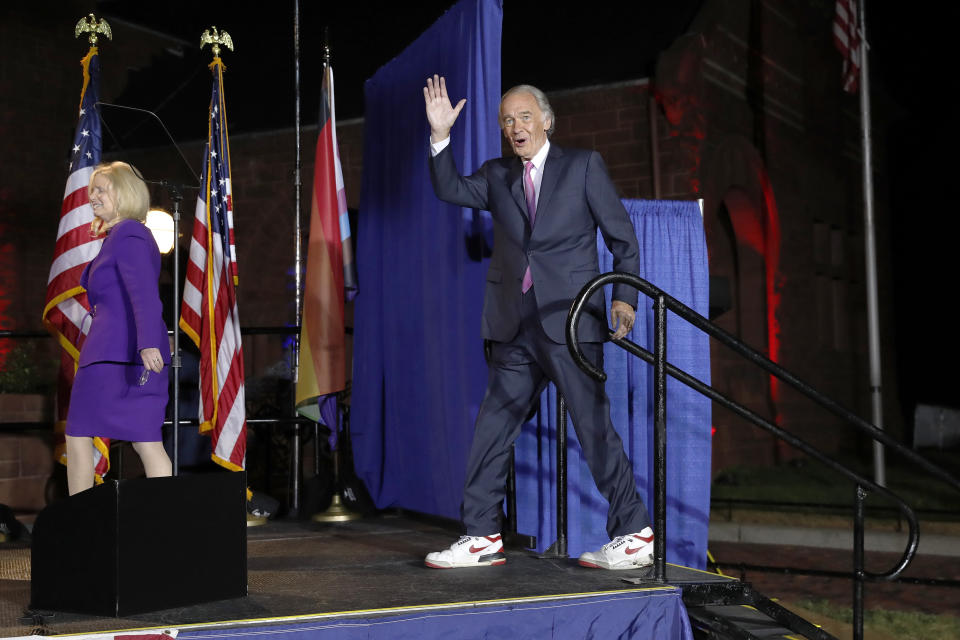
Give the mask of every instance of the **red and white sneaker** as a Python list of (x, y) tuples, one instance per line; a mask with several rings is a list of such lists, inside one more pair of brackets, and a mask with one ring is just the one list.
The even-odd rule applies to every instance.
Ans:
[(587, 552), (580, 556), (579, 564), (585, 567), (618, 570), (634, 569), (652, 565), (653, 561), (654, 536), (651, 527), (646, 527), (640, 532), (616, 537), (597, 552)]
[(424, 560), (427, 567), (442, 569), (502, 565), (506, 562), (501, 535), (499, 533), (489, 536), (461, 536), (458, 541), (445, 550), (428, 554)]

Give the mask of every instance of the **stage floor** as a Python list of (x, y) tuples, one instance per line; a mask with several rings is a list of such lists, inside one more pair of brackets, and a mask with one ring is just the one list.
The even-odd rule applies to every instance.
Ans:
[[(425, 553), (447, 547), (458, 535), (449, 529), (402, 514), (388, 514), (348, 523), (318, 524), (308, 522), (278, 521), (248, 530), (248, 597), (165, 610), (128, 618), (111, 618), (62, 613), (31, 619), (24, 617), (30, 598), (29, 568), (31, 551), (26, 546), (0, 545), (0, 637), (100, 632), (161, 627), (185, 629), (217, 623), (229, 626), (280, 621), (287, 623), (311, 619), (386, 614), (430, 608), (466, 606), (489, 602), (522, 602), (540, 598), (552, 599), (598, 593), (632, 592), (665, 588), (649, 580), (653, 569), (615, 572), (580, 568), (574, 559), (544, 559), (524, 550), (507, 550), (508, 561), (505, 566), (473, 569), (431, 570), (422, 565)], [(731, 579), (668, 564), (668, 582), (675, 586), (688, 582), (727, 581)], [(199, 536), (198, 544), (216, 544)]]

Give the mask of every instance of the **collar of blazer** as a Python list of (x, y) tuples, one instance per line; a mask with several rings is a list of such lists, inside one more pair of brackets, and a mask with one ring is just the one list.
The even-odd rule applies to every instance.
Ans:
[[(557, 145), (551, 143), (544, 165), (541, 169), (543, 173), (539, 196), (537, 200), (537, 215), (535, 220), (539, 220), (541, 213), (546, 211), (546, 205), (552, 195), (558, 181), (559, 171), (548, 169), (551, 167), (555, 169), (554, 163), (562, 157), (563, 153)], [(527, 214), (526, 201), (522, 185), (523, 171), (523, 162), (518, 158), (512, 164), (509, 175), (511, 192), (525, 221), (529, 224), (529, 218)]]

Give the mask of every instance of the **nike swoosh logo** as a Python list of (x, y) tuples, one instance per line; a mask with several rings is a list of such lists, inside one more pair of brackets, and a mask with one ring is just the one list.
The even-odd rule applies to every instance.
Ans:
[(495, 536), (485, 536), (484, 538), (489, 541), (489, 543), (481, 547), (473, 545), (469, 548), (469, 553), (477, 553), (486, 549), (493, 545), (501, 540), (501, 536), (499, 534)]
[[(629, 548), (629, 547), (623, 551), (625, 554), (630, 555), (636, 554), (643, 547)], [(652, 542), (654, 538), (653, 536), (644, 537), (640, 536), (633, 536), (636, 538), (643, 542), (643, 543), (648, 544)]]

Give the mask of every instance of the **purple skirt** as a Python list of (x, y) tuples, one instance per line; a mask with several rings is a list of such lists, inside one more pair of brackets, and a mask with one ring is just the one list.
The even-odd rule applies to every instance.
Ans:
[(97, 362), (78, 368), (73, 384), (66, 425), (66, 435), (78, 437), (100, 437), (135, 442), (154, 442), (162, 440), (162, 425), (168, 400), (168, 366), (159, 373), (150, 371), (144, 384), (139, 384), (146, 368), (141, 364), (129, 364), (106, 362)]

